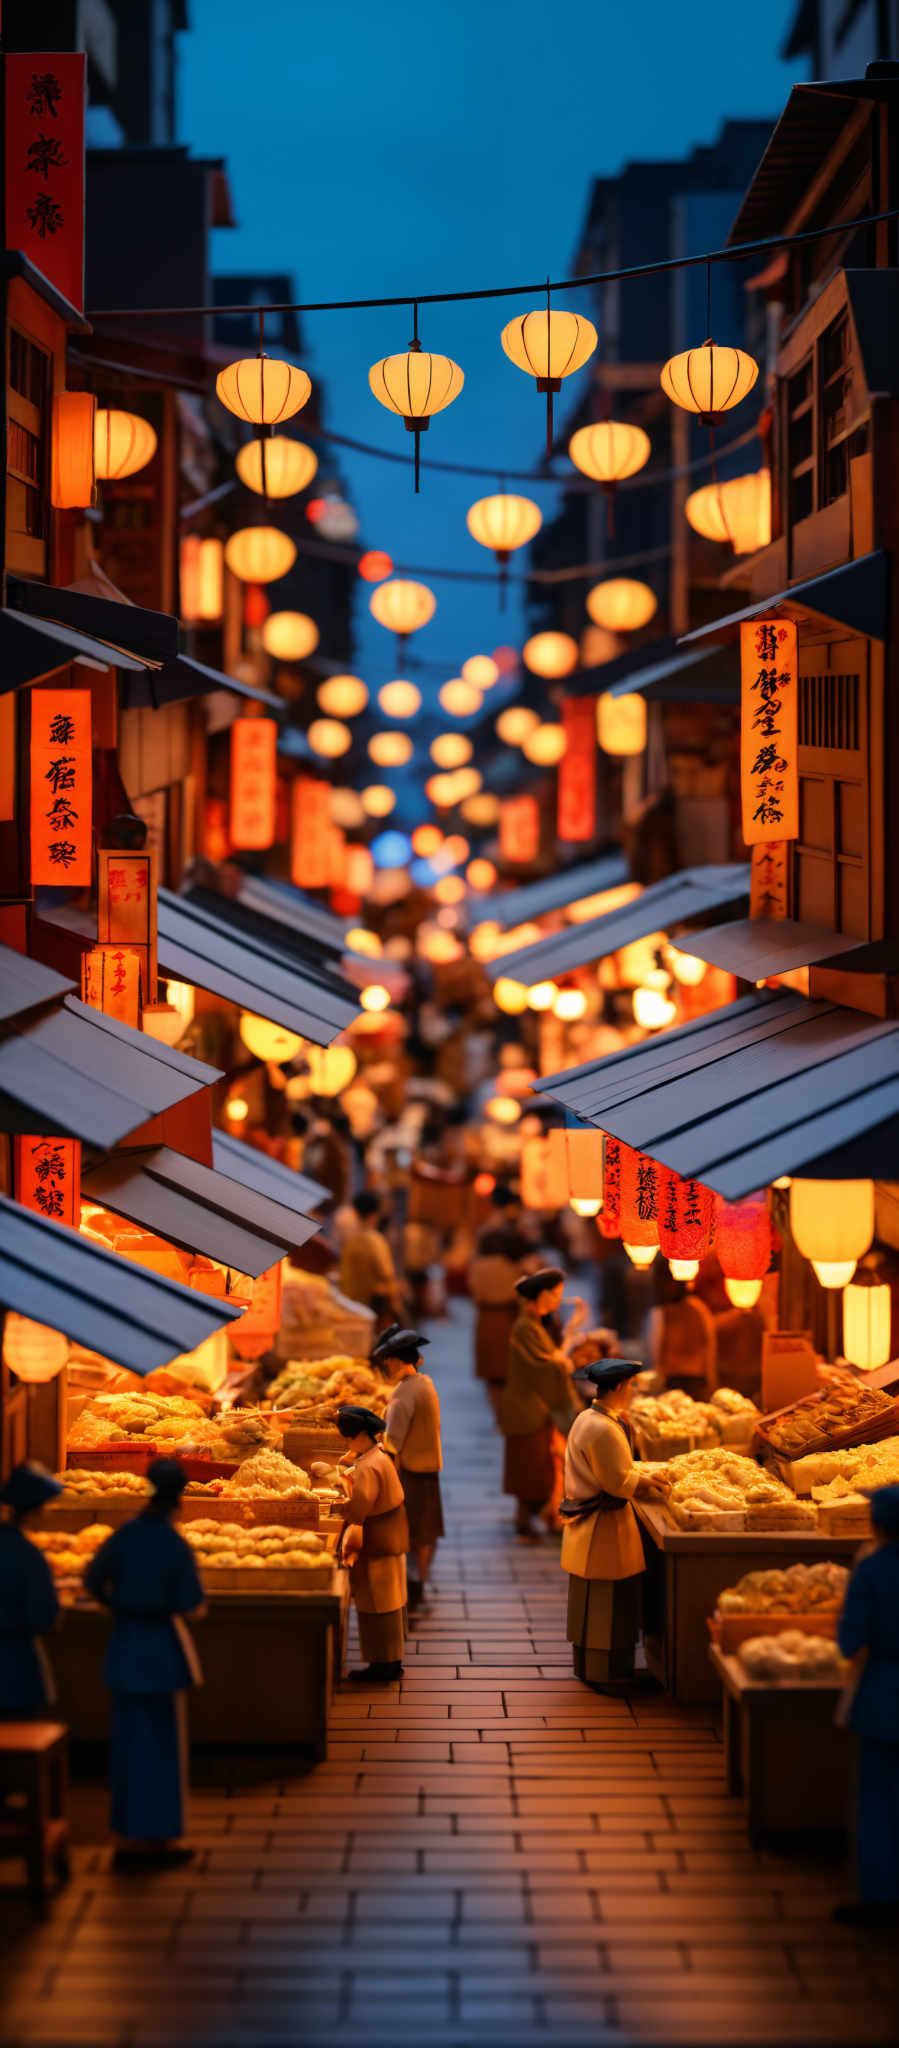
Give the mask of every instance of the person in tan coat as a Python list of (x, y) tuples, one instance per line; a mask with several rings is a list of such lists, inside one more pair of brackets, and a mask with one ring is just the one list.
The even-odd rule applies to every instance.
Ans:
[(609, 1357), (579, 1370), (574, 1379), (581, 1387), (593, 1389), (592, 1405), (575, 1417), (566, 1442), (565, 1485), (560, 1511), (564, 1527), (560, 1564), (569, 1576), (567, 1636), (572, 1645), (575, 1675), (596, 1687), (632, 1675), (641, 1615), (641, 1578), (645, 1565), (640, 1527), (631, 1502), (635, 1496), (652, 1497), (656, 1484), (635, 1465), (622, 1416), (630, 1395), (629, 1381), (644, 1369), (641, 1362)]
[(514, 1287), (520, 1310), (509, 1341), (507, 1374), (499, 1405), (499, 1421), (505, 1440), (503, 1490), (517, 1500), (516, 1530), (520, 1537), (532, 1541), (539, 1536), (531, 1518), (541, 1513), (550, 1529), (557, 1527), (553, 1504), (557, 1467), (556, 1434), (567, 1432), (574, 1410), (567, 1359), (546, 1328), (543, 1320), (556, 1314), (561, 1302), (565, 1277), (560, 1268), (544, 1268), (520, 1278)]
[(432, 1379), (420, 1370), (422, 1347), (430, 1341), (416, 1330), (393, 1325), (385, 1332), (372, 1353), (372, 1363), (387, 1374), (394, 1389), (386, 1410), (385, 1445), (396, 1457), (408, 1516), (410, 1549), (418, 1576), (409, 1579), (409, 1607), (412, 1612), (424, 1598), (435, 1546), (444, 1533), (440, 1483), (442, 1456), (439, 1398)]
[(402, 1485), (391, 1456), (377, 1442), (384, 1430), (384, 1420), (365, 1407), (348, 1404), (339, 1408), (336, 1427), (349, 1444), (344, 1461), (352, 1466), (352, 1486), (348, 1497), (339, 1510), (346, 1523), (338, 1543), (338, 1556), (350, 1568), (352, 1596), (357, 1610), (361, 1652), (368, 1666), (349, 1675), (356, 1682), (387, 1682), (402, 1676), (406, 1618), (406, 1557), (409, 1535)]

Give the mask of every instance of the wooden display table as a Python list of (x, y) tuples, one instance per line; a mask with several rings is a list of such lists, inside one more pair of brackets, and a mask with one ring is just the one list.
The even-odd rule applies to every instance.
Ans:
[(754, 1847), (768, 1834), (785, 1831), (846, 1829), (849, 1817), (851, 1743), (846, 1731), (834, 1726), (834, 1714), (843, 1687), (840, 1679), (820, 1679), (798, 1682), (751, 1679), (736, 1656), (724, 1654), (714, 1644), (708, 1654), (723, 1688), (725, 1755), (728, 1791), (745, 1797), (750, 1838)]
[[(69, 1876), (69, 1827), (67, 1815), (67, 1727), (54, 1721), (0, 1722), (0, 1858), (20, 1857), (25, 1863), (29, 1893), (36, 1902), (45, 1897), (48, 1861), (52, 1859), (60, 1883)], [(10, 1794), (24, 1798), (24, 1805), (7, 1804)]]
[(647, 1536), (643, 1546), (647, 1557), (645, 1597), (646, 1654), (649, 1668), (676, 1700), (686, 1703), (703, 1703), (717, 1698), (717, 1684), (710, 1667), (708, 1618), (714, 1613), (719, 1594), (750, 1570), (784, 1568), (796, 1562), (811, 1563), (829, 1559), (850, 1563), (858, 1550), (857, 1539), (796, 1531), (698, 1533), (677, 1529), (655, 1503), (633, 1502)]

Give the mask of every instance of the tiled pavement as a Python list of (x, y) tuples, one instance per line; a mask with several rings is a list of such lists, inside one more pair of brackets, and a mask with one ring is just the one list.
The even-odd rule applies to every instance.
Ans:
[(388, 1692), (344, 1687), (336, 1703), (330, 1759), (307, 1776), (272, 1756), (202, 1767), (192, 1829), (200, 1854), (186, 1873), (123, 1880), (110, 1871), (101, 1786), (76, 1788), (76, 1877), (42, 1922), (30, 1927), (26, 1908), (0, 1909), (0, 1936), (9, 1964), (0, 2027), (4, 2044), (292, 2044), (439, 2044), (439, 2048), (602, 2042), (887, 2042), (897, 2040), (897, 1958), (880, 1942), (835, 1931), (829, 1918), (842, 1873), (805, 1856), (751, 1853), (740, 1808), (725, 1794), (718, 1726), (708, 1711), (680, 1712), (657, 1693), (611, 1701), (574, 1681), (564, 1638), (564, 1585), (555, 1544), (517, 1545), (497, 1482), (501, 1455), (481, 1390), (470, 1380), (467, 1314), (457, 1305), (451, 1325), (435, 1325), (431, 1360), (444, 1397), (449, 1538), (440, 1549), (437, 1600), (410, 1642), (405, 1680)]

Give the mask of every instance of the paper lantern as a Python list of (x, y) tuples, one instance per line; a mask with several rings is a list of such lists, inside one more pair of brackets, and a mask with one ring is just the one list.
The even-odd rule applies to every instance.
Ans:
[(493, 994), (496, 1005), (505, 1015), (521, 1015), (528, 1007), (528, 991), (525, 985), (509, 977), (499, 977), (494, 985)]
[(2, 1351), (4, 1362), (20, 1381), (26, 1384), (46, 1383), (57, 1377), (67, 1363), (69, 1346), (67, 1338), (61, 1332), (8, 1309), (4, 1322)]
[(463, 735), (455, 733), (445, 733), (436, 737), (431, 743), (430, 754), (436, 765), (444, 769), (452, 769), (462, 766), (470, 760), (472, 753), (472, 742)]
[(670, 942), (664, 949), (664, 956), (677, 982), (684, 986), (693, 987), (700, 985), (708, 970), (708, 964), (699, 957), (682, 950)]
[(369, 384), (374, 396), (385, 408), (402, 417), (407, 430), (415, 434), (414, 488), (419, 490), (419, 455), (420, 433), (428, 429), (431, 417), (451, 404), (460, 393), (464, 382), (464, 372), (451, 358), (423, 351), (416, 335), (406, 352), (387, 357), (372, 365), (369, 372)]
[(305, 371), (283, 360), (270, 357), (261, 352), (257, 356), (237, 361), (220, 371), (216, 380), (216, 394), (229, 411), (252, 425), (275, 425), (295, 416), (307, 402), (311, 392), (311, 382)]
[(368, 752), (370, 757), (376, 764), (386, 768), (405, 765), (412, 757), (414, 750), (413, 741), (408, 734), (398, 731), (385, 731), (372, 735), (368, 743)]
[(522, 750), (526, 758), (535, 765), (544, 766), (557, 765), (565, 755), (567, 747), (567, 736), (562, 724), (546, 723), (537, 726), (524, 740)]
[(529, 1008), (535, 1012), (542, 1012), (551, 1010), (558, 995), (558, 988), (555, 982), (548, 979), (528, 987), (527, 992), (527, 1003)]
[(724, 1284), (727, 1297), (733, 1306), (747, 1311), (756, 1304), (762, 1292), (762, 1280), (744, 1280), (725, 1277)]
[[(151, 1007), (145, 1004), (141, 1017), (141, 958), (138, 951), (121, 945), (97, 946), (83, 949), (81, 956), (81, 998), (84, 1003), (133, 1028), (144, 1028), (154, 1035), (154, 1024), (142, 1020), (151, 1016)], [(172, 1042), (182, 1033), (177, 1013), (173, 1012), (173, 1016), (179, 1027)], [(155, 1034), (162, 1037), (165, 1031), (158, 1027)]]
[(291, 786), (290, 853), (290, 879), (299, 888), (314, 890), (328, 888), (332, 869), (332, 836), (335, 830), (331, 806), (331, 793), (328, 783), (320, 777), (296, 775)]
[(319, 706), (328, 715), (341, 719), (357, 715), (367, 706), (369, 693), (366, 684), (359, 678), (352, 675), (338, 675), (329, 678), (319, 686), (317, 694)]
[(571, 1023), (579, 1020), (585, 1015), (587, 1007), (587, 999), (583, 990), (575, 988), (561, 990), (555, 1000), (552, 1013), (561, 1021)]
[(266, 850), (275, 842), (277, 818), (277, 783), (276, 756), (278, 727), (275, 721), (267, 718), (249, 716), (238, 718), (230, 729), (230, 785), (229, 832), (231, 845), (236, 850)]
[(123, 410), (98, 408), (94, 428), (94, 454), (96, 477), (103, 480), (117, 480), (129, 477), (142, 469), (152, 460), (158, 445), (157, 435), (151, 424), (139, 415)]
[(752, 1284), (756, 1290), (751, 1297), (734, 1303), (738, 1306), (751, 1306), (761, 1291), (761, 1282), (769, 1268), (772, 1250), (772, 1235), (769, 1214), (764, 1202), (758, 1199), (732, 1204), (718, 1197), (716, 1201), (715, 1248), (725, 1282)]
[(577, 643), (567, 634), (554, 631), (545, 631), (531, 637), (524, 645), (522, 657), (526, 667), (533, 673), (549, 679), (558, 679), (572, 672), (578, 661)]
[(466, 871), (466, 878), (471, 888), (479, 893), (484, 893), (493, 888), (497, 879), (497, 870), (492, 862), (483, 858), (475, 858), (469, 865)]
[(754, 386), (758, 376), (758, 365), (750, 355), (738, 349), (716, 345), (709, 339), (699, 347), (675, 355), (664, 364), (660, 376), (662, 390), (679, 407), (698, 416), (707, 424), (739, 404)]
[(456, 804), (461, 804), (480, 792), (483, 781), (482, 772), (469, 765), (453, 772), (454, 792), (454, 800)]
[(412, 844), (414, 852), (422, 858), (430, 858), (444, 844), (444, 835), (436, 825), (424, 824), (415, 828), (412, 835)]
[(306, 737), (312, 750), (324, 758), (335, 759), (340, 757), (348, 751), (352, 744), (352, 735), (348, 727), (339, 721), (327, 718), (313, 720), (308, 729)]
[(344, 943), (348, 952), (370, 957), (379, 957), (383, 950), (381, 939), (377, 934), (363, 927), (354, 927), (346, 931)]
[(329, 810), (332, 821), (345, 830), (357, 829), (364, 823), (365, 815), (358, 792), (347, 787), (339, 786), (330, 788), (329, 799)]
[(183, 1036), (193, 1020), (195, 1012), (195, 988), (189, 983), (169, 979), (165, 984), (166, 1001), (180, 1014)]
[(224, 581), (224, 554), (222, 541), (217, 538), (185, 535), (180, 542), (180, 611), (185, 623), (216, 621), (222, 617)]
[(622, 1149), (621, 1142), (605, 1133), (603, 1137), (603, 1173), (602, 1177), (603, 1199), (599, 1226), (603, 1236), (610, 1239), (621, 1236), (621, 1181)]
[(436, 808), (445, 809), (451, 808), (455, 801), (455, 781), (453, 776), (446, 773), (431, 775), (424, 784), (425, 795)]
[(249, 441), (237, 453), (235, 464), (240, 481), (255, 493), (274, 499), (282, 499), (297, 494), (306, 488), (318, 470), (318, 459), (313, 450), (304, 443), (283, 435)]
[(261, 585), (250, 583), (245, 586), (243, 594), (243, 620), (247, 628), (254, 630), (262, 627), (271, 612), (270, 600)]
[(548, 302), (546, 308), (535, 309), (510, 321), (502, 330), (501, 341), (504, 352), (517, 367), (535, 378), (537, 390), (547, 395), (546, 453), (552, 453), (553, 431), (552, 401), (554, 392), (560, 390), (562, 379), (580, 369), (587, 362), (597, 346), (597, 331), (590, 321), (565, 309), (551, 309)]
[(357, 1057), (350, 1046), (334, 1044), (326, 1048), (308, 1046), (305, 1057), (308, 1070), (310, 1086), (313, 1094), (331, 1097), (338, 1095), (353, 1079), (357, 1070)]
[(444, 840), (440, 855), (440, 862), (453, 866), (458, 866), (462, 864), (468, 859), (470, 851), (469, 843), (464, 836), (458, 833), (452, 833)]
[(842, 1288), (851, 1280), (857, 1260), (869, 1249), (874, 1235), (874, 1186), (871, 1180), (824, 1181), (793, 1178), (789, 1193), (790, 1225), (795, 1244), (802, 1256), (810, 1260), (822, 1287)]
[[(620, 1227), (622, 1240), (629, 1257), (633, 1248), (658, 1248), (663, 1176), (664, 1170), (647, 1155), (622, 1144), (620, 1150), (621, 1187), (620, 1198)], [(651, 1260), (634, 1262), (649, 1264)]]
[(414, 683), (399, 679), (383, 685), (378, 694), (378, 704), (387, 717), (405, 719), (415, 716), (421, 706), (421, 692)]
[(736, 555), (748, 554), (768, 545), (771, 539), (771, 478), (767, 468), (717, 484), (707, 485), (689, 495), (684, 508), (688, 522), (698, 534), (713, 541), (730, 542)]
[[(670, 1262), (698, 1263), (708, 1250), (713, 1236), (715, 1223), (715, 1199), (711, 1191), (695, 1179), (684, 1179), (670, 1169), (662, 1169), (658, 1233), (661, 1254)], [(695, 1277), (690, 1273), (681, 1277)]]
[(51, 505), (57, 509), (84, 509), (93, 505), (96, 497), (95, 445), (96, 400), (93, 394), (85, 392), (60, 392), (53, 399), (51, 437)]
[(485, 1104), (485, 1115), (498, 1124), (511, 1125), (518, 1121), (521, 1115), (521, 1106), (513, 1097), (497, 1095), (489, 1099)]
[(603, 665), (618, 656), (622, 649), (622, 642), (619, 636), (592, 622), (583, 629), (580, 638), (579, 655), (581, 665), (584, 670)]
[[(571, 1203), (591, 1203), (591, 1213), (597, 1214), (602, 1204), (604, 1143), (602, 1133), (597, 1131), (568, 1129), (564, 1134), (567, 1176), (567, 1194)], [(580, 1208), (576, 1213), (585, 1213)]]
[(856, 1273), (854, 1280), (843, 1289), (843, 1331), (842, 1356), (861, 1370), (874, 1370), (888, 1363), (891, 1353), (892, 1292), (889, 1285), (878, 1281), (875, 1273), (862, 1269)]
[(396, 795), (387, 785), (376, 785), (365, 787), (361, 793), (362, 806), (368, 816), (378, 818), (389, 816), (396, 806)]
[(92, 827), (93, 775), (90, 689), (67, 689), (64, 674), (54, 684), (31, 689), (30, 782), (30, 872), (32, 886), (90, 886), (92, 875)]
[(450, 965), (462, 957), (462, 947), (449, 931), (440, 929), (437, 925), (426, 921), (418, 927), (417, 944), (419, 953), (432, 965)]
[(648, 623), (657, 611), (658, 601), (652, 589), (645, 582), (625, 577), (614, 577), (593, 586), (586, 596), (586, 608), (591, 620), (613, 633), (637, 631)]
[(526, 794), (518, 797), (504, 799), (501, 804), (500, 819), (500, 850), (503, 861), (513, 864), (528, 864), (536, 858), (540, 843), (540, 814), (538, 804), (532, 795)]
[(521, 1200), (524, 1206), (538, 1211), (559, 1210), (568, 1202), (568, 1178), (564, 1130), (552, 1130), (544, 1136), (526, 1139), (521, 1148), (520, 1165)]
[(244, 1011), (240, 1017), (239, 1032), (242, 1042), (253, 1055), (261, 1061), (280, 1065), (294, 1059), (304, 1042), (301, 1036), (265, 1018)]
[(500, 672), (498, 665), (492, 657), (484, 655), (473, 655), (462, 664), (461, 678), (482, 693), (493, 686), (498, 679)]
[(513, 552), (530, 541), (541, 528), (542, 515), (537, 505), (531, 500), (516, 494), (496, 493), (475, 502), (466, 514), (466, 524), (472, 536), (479, 544), (493, 552), (501, 565), (505, 564)]
[(634, 990), (632, 1004), (635, 1021), (643, 1028), (653, 1030), (664, 1028), (672, 1023), (677, 1013), (676, 1004), (667, 997), (664, 992), (655, 988), (642, 986)]
[(613, 491), (616, 483), (638, 472), (645, 466), (651, 452), (651, 442), (643, 429), (630, 423), (603, 421), (578, 429), (570, 439), (568, 449), (570, 459), (584, 475), (602, 484), (607, 493)]
[(393, 570), (392, 558), (384, 551), (372, 550), (362, 554), (357, 564), (358, 573), (365, 581), (378, 582), (390, 576)]
[(380, 1013), (389, 1008), (391, 1000), (389, 990), (380, 984), (374, 983), (368, 985), (361, 990), (359, 999), (361, 1007), (369, 1013)]
[(406, 579), (392, 579), (379, 585), (373, 592), (369, 601), (369, 610), (378, 623), (395, 633), (400, 640), (405, 640), (410, 634), (423, 628), (433, 616), (436, 608), (436, 598), (426, 585)]
[(354, 845), (347, 848), (345, 882), (346, 891), (352, 896), (363, 898), (370, 892), (374, 875), (374, 865), (370, 851), (366, 846)]
[(490, 792), (480, 792), (464, 799), (461, 804), (461, 812), (467, 823), (479, 828), (488, 828), (497, 822), (500, 812), (500, 799)]
[(281, 578), (290, 570), (296, 559), (297, 550), (294, 541), (285, 533), (270, 525), (242, 528), (229, 537), (225, 545), (225, 561), (232, 574), (242, 581), (264, 584)]
[(504, 709), (496, 719), (496, 735), (507, 744), (521, 746), (529, 735), (536, 730), (540, 723), (539, 715), (527, 705), (515, 704)]
[(466, 893), (464, 880), (459, 875), (447, 875), (438, 879), (434, 885), (434, 894), (436, 901), (445, 906), (460, 903), (464, 898)]
[(439, 690), (439, 701), (442, 707), (450, 716), (459, 717), (473, 716), (481, 709), (483, 702), (482, 691), (460, 677), (448, 680)]
[(236, 1124), (240, 1124), (246, 1121), (249, 1115), (249, 1104), (245, 1098), (238, 1094), (228, 1096), (224, 1106), (224, 1113), (229, 1122)]
[(645, 750), (647, 734), (647, 716), (645, 699), (639, 692), (629, 692), (621, 696), (602, 695), (597, 700), (597, 735), (601, 749), (610, 756), (623, 757), (637, 755)]

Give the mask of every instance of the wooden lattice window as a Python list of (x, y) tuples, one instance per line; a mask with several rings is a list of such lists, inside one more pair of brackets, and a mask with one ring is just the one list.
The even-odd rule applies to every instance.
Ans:
[(9, 494), (14, 530), (38, 541), (46, 538), (48, 523), (48, 497), (47, 490), (49, 402), (51, 386), (51, 360), (47, 352), (16, 328), (9, 329), (9, 363), (7, 397), (7, 475), (13, 491)]

